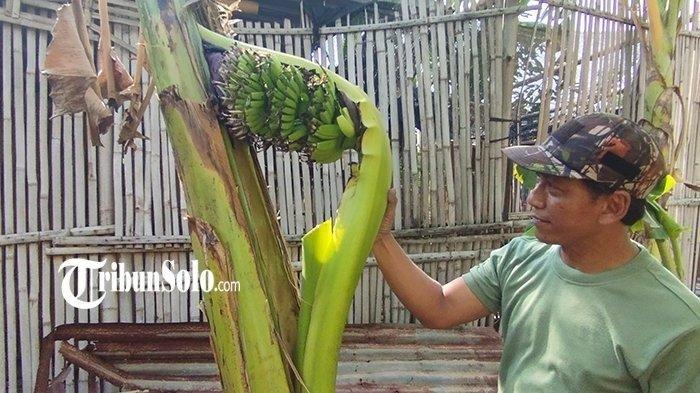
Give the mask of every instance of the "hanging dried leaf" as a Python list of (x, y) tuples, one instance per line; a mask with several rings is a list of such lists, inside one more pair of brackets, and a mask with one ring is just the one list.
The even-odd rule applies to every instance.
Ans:
[(89, 124), (89, 135), (93, 146), (102, 146), (99, 136), (108, 132), (114, 120), (112, 111), (107, 108), (102, 100), (91, 87), (85, 93), (84, 99), (86, 104), (86, 108)]
[(99, 135), (105, 133), (113, 123), (113, 114), (104, 103), (96, 89), (97, 75), (83, 44), (78, 31), (85, 26), (79, 26), (71, 5), (63, 5), (57, 12), (57, 21), (52, 31), (52, 40), (47, 49), (47, 54), (42, 73), (47, 75), (50, 88), (50, 95), (56, 108), (54, 116), (70, 113), (78, 113), (83, 111), (87, 112), (90, 138), (93, 145), (100, 146)]
[(108, 86), (107, 67), (102, 67), (101, 65), (97, 78), (97, 80), (102, 96), (109, 100), (109, 106), (116, 109), (125, 101), (130, 99), (128, 89), (133, 85), (134, 81), (119, 58), (117, 57), (116, 52), (112, 49), (110, 53), (110, 57), (112, 74), (111, 78), (114, 84), (114, 92), (110, 93)]
[(137, 147), (134, 141), (136, 139), (150, 139), (137, 130), (138, 129), (155, 89), (155, 84), (152, 78), (144, 97), (137, 96), (132, 99), (130, 107), (125, 112), (125, 116), (118, 140), (118, 143), (123, 146), (123, 152), (125, 152), (129, 149), (136, 149)]
[(137, 50), (136, 65), (134, 70), (134, 74), (131, 85), (121, 91), (122, 95), (129, 97), (128, 99), (133, 101), (140, 100), (141, 94), (141, 86), (143, 71), (147, 58), (145, 50), (144, 40), (142, 32), (139, 32), (139, 39), (137, 45)]
[(57, 109), (55, 116), (67, 113), (76, 113), (86, 110), (85, 93), (96, 79), (96, 74), (86, 54), (79, 36), (71, 5), (62, 5), (57, 12), (58, 16), (57, 21), (52, 31), (53, 38), (48, 47), (46, 58), (42, 72), (48, 76), (48, 81), (51, 88), (50, 96)]

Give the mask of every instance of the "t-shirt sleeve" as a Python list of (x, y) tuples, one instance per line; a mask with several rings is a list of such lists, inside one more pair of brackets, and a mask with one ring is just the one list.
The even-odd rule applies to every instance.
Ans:
[(489, 309), (492, 313), (499, 312), (501, 308), (501, 299), (503, 283), (502, 281), (503, 263), (513, 243), (518, 240), (513, 240), (508, 244), (496, 250), (492, 251), (488, 259), (481, 263), (471, 268), (469, 272), (465, 273), (462, 277), (471, 291), (472, 291), (485, 307)]
[(671, 343), (657, 355), (653, 365), (640, 382), (644, 391), (651, 393), (673, 393), (700, 392), (700, 326), (691, 331), (682, 335)]

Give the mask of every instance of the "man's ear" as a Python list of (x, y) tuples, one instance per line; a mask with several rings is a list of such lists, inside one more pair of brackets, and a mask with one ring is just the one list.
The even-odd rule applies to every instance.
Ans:
[(627, 214), (631, 201), (631, 196), (627, 191), (617, 190), (601, 199), (601, 202), (605, 204), (599, 218), (599, 223), (606, 225), (615, 223), (621, 221), (623, 217)]

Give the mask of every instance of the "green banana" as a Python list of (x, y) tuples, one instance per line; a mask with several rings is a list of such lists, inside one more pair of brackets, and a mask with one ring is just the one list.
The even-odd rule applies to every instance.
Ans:
[(323, 140), (337, 139), (342, 135), (341, 131), (338, 125), (334, 124), (324, 124), (317, 128), (314, 134), (320, 139)]
[(338, 125), (341, 131), (347, 138), (351, 138), (356, 136), (355, 129), (354, 125), (347, 109), (342, 107), (341, 113), (336, 119)]

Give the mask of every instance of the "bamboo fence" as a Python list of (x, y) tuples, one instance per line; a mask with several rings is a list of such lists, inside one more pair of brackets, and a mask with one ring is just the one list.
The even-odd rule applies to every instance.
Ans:
[[(59, 264), (70, 257), (123, 262), (129, 270), (154, 271), (168, 258), (184, 269), (192, 262), (184, 199), (156, 97), (146, 112), (142, 129), (149, 141), (137, 141), (139, 150), (122, 155), (113, 130), (103, 137), (104, 148), (91, 147), (83, 115), (53, 117), (45, 78), (39, 76), (58, 2), (43, 0), (5, 0), (0, 11), (2, 58), (2, 166), (0, 234), (0, 325), (5, 344), (0, 346), (0, 392), (31, 392), (38, 361), (39, 340), (57, 325), (74, 322), (170, 322), (202, 320), (197, 293), (108, 293), (99, 309), (76, 310), (61, 299)], [(366, 89), (384, 114), (394, 159), (394, 183), (401, 200), (395, 226), (403, 247), (427, 273), (443, 283), (457, 277), (519, 232), (527, 212), (523, 210), (520, 190), (512, 181), (500, 148), (509, 145), (517, 119), (511, 110), (519, 89), (514, 80), (516, 53), (517, 14), (524, 10), (513, 1), (481, 4), (462, 2), (450, 9), (442, 2), (404, 0), (392, 18), (381, 17), (373, 4), (315, 32), (304, 17), (301, 24), (245, 22), (239, 30), (239, 39), (313, 59)], [(546, 39), (541, 56), (545, 70), (524, 82), (542, 85), (539, 137), (572, 116), (594, 110), (605, 110), (636, 118), (641, 112), (640, 100), (644, 78), (638, 67), (644, 60), (628, 12), (607, 2), (589, 0), (574, 6), (549, 0), (529, 12), (540, 14)], [(283, 153), (270, 149), (257, 154), (295, 267), (299, 269), (301, 235), (334, 213), (349, 175), (347, 164), (358, 158), (347, 152), (339, 163), (321, 166), (302, 161), (296, 153)], [(700, 114), (700, 16), (697, 1), (693, 13), (684, 14), (684, 32), (679, 40), (677, 73), (685, 102), (688, 148), (678, 165), (687, 180), (699, 184)], [(414, 323), (414, 319), (387, 287), (375, 262), (369, 260), (348, 316), (348, 323)], [(670, 209), (690, 231), (683, 237), (689, 286), (698, 275), (700, 203), (697, 194), (680, 187)], [(115, 48), (126, 67), (133, 69), (138, 27), (134, 2), (127, 0), (109, 0)], [(66, 380), (67, 392), (87, 392), (88, 375), (72, 369)], [(91, 11), (90, 30), (94, 38), (99, 30), (96, 1), (83, 1)], [(63, 370), (63, 362), (56, 354), (53, 375)], [(115, 117), (115, 130), (122, 123), (121, 111)]]

